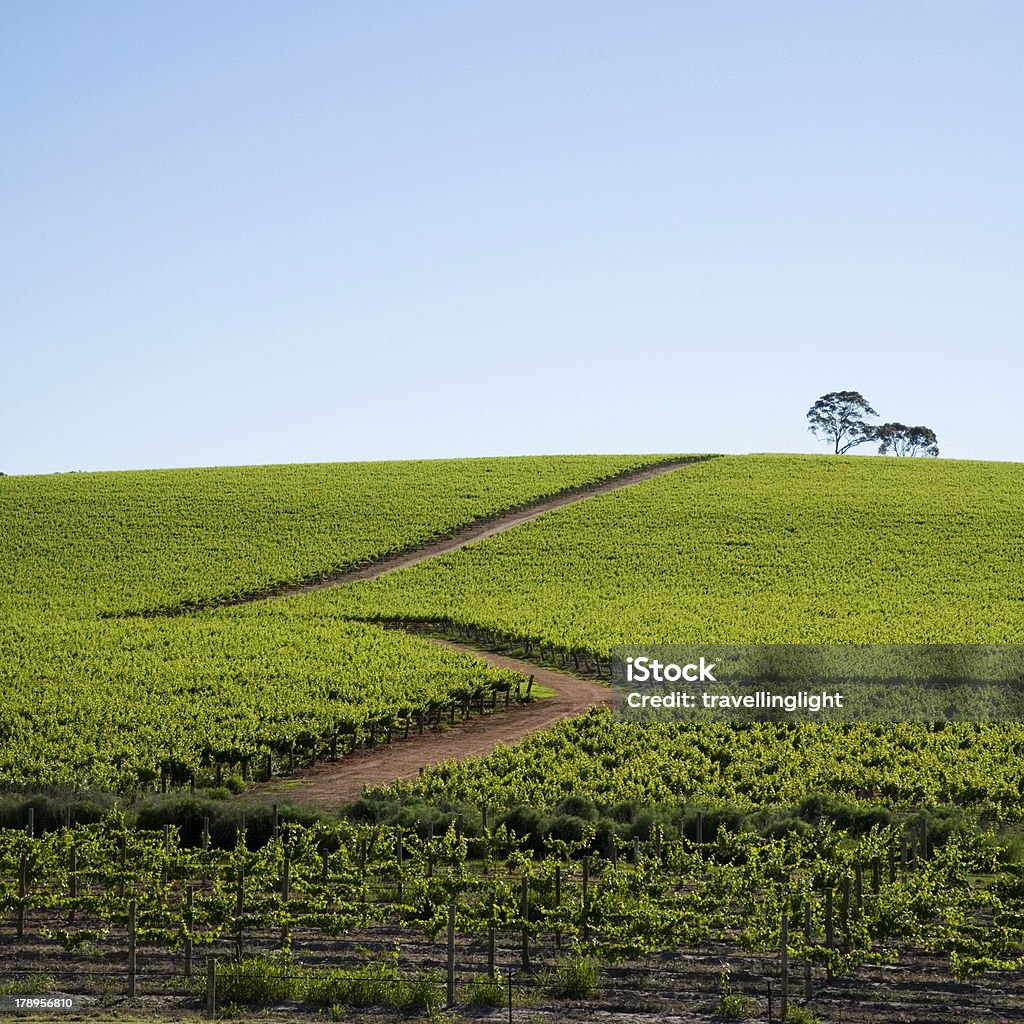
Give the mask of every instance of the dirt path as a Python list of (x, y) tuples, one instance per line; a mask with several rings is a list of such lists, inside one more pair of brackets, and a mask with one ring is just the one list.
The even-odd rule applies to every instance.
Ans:
[(443, 640), (432, 641), (478, 657), (496, 666), (534, 676), (536, 684), (552, 688), (556, 696), (470, 719), (466, 722), (405, 740), (397, 739), (391, 745), (356, 751), (337, 762), (323, 762), (311, 769), (295, 773), (251, 791), (251, 797), (263, 801), (276, 799), (338, 807), (356, 800), (365, 786), (382, 785), (402, 779), (415, 779), (421, 770), (448, 760), (488, 755), (500, 744), (510, 744), (596, 706), (611, 703), (611, 691), (601, 684), (493, 653), (481, 651)]
[(280, 596), (307, 593), (342, 584), (374, 578), (388, 572), (407, 567), (444, 553), (453, 552), (471, 544), (537, 518), (547, 512), (675, 471), (684, 466), (708, 460), (708, 455), (671, 460), (624, 473), (612, 478), (555, 495), (476, 523), (471, 523), (451, 535), (384, 558), (370, 565), (340, 572), (330, 578), (292, 586), (280, 592)]
[(235, 596), (224, 601), (157, 609), (143, 614), (153, 616), (175, 616), (191, 614), (204, 607), (224, 607), (283, 597), (305, 594), (358, 581), (372, 579), (388, 572), (408, 567), (441, 554), (456, 551), (468, 545), (533, 520), (547, 512), (669, 473), (692, 464), (707, 461), (715, 456), (703, 455), (672, 459), (635, 470), (629, 470), (605, 480), (570, 489), (467, 524), (448, 535), (384, 556), (365, 565), (339, 571), (323, 578), (300, 583), (275, 585)]
[[(500, 744), (512, 744), (555, 723), (611, 701), (611, 691), (602, 684), (432, 637), (432, 641), (483, 659), (496, 666), (535, 676), (536, 683), (553, 689), (556, 696), (479, 717), (436, 732), (394, 741), (391, 745), (359, 750), (336, 762), (322, 762), (314, 768), (256, 787), (245, 799), (266, 800), (277, 799), (339, 807), (360, 797), (364, 787), (416, 778), (421, 770), (448, 760), (488, 755)], [(544, 513), (675, 471), (714, 456), (695, 456), (666, 461), (547, 498), (469, 525), (451, 535), (381, 559), (373, 564), (340, 572), (326, 579), (240, 596), (229, 603), (234, 604), (307, 593), (378, 576), (463, 547), (538, 518)]]

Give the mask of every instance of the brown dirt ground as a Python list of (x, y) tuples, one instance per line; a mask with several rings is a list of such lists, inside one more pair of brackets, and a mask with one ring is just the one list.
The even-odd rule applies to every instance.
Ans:
[(498, 667), (534, 676), (535, 684), (553, 689), (556, 695), (525, 704), (513, 704), (509, 709), (470, 718), (465, 722), (370, 749), (361, 749), (336, 762), (325, 762), (258, 787), (251, 793), (254, 798), (264, 800), (276, 798), (328, 806), (339, 806), (357, 800), (365, 787), (386, 784), (402, 779), (415, 779), (420, 771), (448, 760), (488, 755), (500, 744), (511, 744), (598, 705), (610, 704), (612, 691), (602, 684), (494, 653), (477, 650), (445, 640), (433, 639), (435, 643), (479, 657)]

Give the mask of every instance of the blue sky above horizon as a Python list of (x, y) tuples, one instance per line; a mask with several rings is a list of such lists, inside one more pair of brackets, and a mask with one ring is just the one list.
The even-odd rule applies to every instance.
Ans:
[(827, 451), (807, 433), (805, 411), (823, 392), (861, 390), (884, 419), (933, 426), (945, 457), (1024, 460), (1017, 395), (1024, 372), (1024, 176), (1022, 144), (1024, 6), (1007, 2), (668, 3), (354, 4), (17, 2), (5, 5), (0, 32), (0, 204), (0, 304), (5, 376), (0, 467), (5, 473), (568, 452)]

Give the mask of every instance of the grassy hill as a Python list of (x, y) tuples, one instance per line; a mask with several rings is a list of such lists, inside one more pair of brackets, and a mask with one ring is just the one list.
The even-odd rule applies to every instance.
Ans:
[(567, 456), (185, 470), (3, 478), (0, 482), (0, 711), (0, 782), (71, 783), (122, 789), (152, 784), (163, 770), (180, 781), (215, 760), (233, 763), (311, 743), (328, 734), (357, 734), (367, 723), (509, 684), (510, 674), (412, 637), (341, 620), (334, 611), (299, 600), (250, 611), (235, 609), (176, 618), (98, 618), (102, 614), (217, 601), (273, 584), (315, 578), (449, 532), (472, 520), (658, 460), (643, 456)]
[(604, 654), (615, 644), (657, 642), (867, 642), (1021, 643), (1024, 635), (1024, 464), (861, 457), (757, 455), (719, 458), (549, 514), (537, 521), (441, 558), (316, 598), (345, 616), (445, 619)]
[(331, 733), (359, 731), (369, 720), (404, 714), (426, 704), (506, 685), (509, 677), (475, 660), (353, 619), (445, 619), (604, 654), (618, 642), (1024, 642), (1024, 466), (1019, 464), (793, 456), (722, 457), (562, 509), (470, 547), (370, 581), (314, 594), (172, 618), (102, 618), (97, 613), (215, 599), (281, 580), (305, 579), (447, 530), (474, 517), (650, 460), (626, 456), (180, 471), (6, 479), (0, 482), (5, 603), (0, 606), (1, 780), (89, 782), (117, 788), (149, 784), (163, 767), (182, 778), (214, 760), (251, 758)]
[(316, 578), (449, 532), (477, 518), (663, 458), (656, 456), (566, 456), (266, 466), (51, 475), (0, 478), (0, 615), (37, 610), (88, 615), (216, 600), (282, 583)]

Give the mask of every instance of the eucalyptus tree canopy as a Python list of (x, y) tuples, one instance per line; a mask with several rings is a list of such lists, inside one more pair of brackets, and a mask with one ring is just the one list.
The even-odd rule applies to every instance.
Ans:
[(885, 455), (891, 451), (898, 456), (939, 456), (939, 450), (935, 431), (923, 426), (909, 426), (896, 422), (882, 424), (876, 430), (876, 438), (880, 442), (879, 453)]
[(807, 413), (809, 429), (816, 437), (834, 444), (835, 454), (843, 454), (855, 446), (875, 440), (875, 428), (864, 421), (864, 417), (878, 415), (862, 395), (853, 391), (830, 392), (818, 399)]

